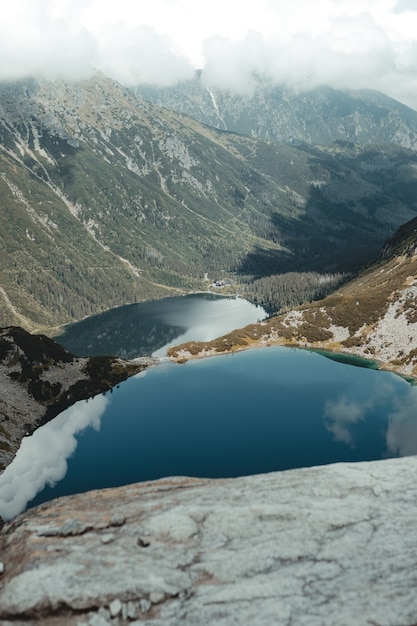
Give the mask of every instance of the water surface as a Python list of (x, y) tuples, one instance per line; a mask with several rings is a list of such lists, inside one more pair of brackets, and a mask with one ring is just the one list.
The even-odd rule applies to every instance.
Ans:
[(128, 305), (107, 311), (66, 327), (65, 331), (55, 339), (73, 353), (81, 356), (107, 354), (118, 355), (128, 359), (140, 356), (165, 356), (168, 346), (188, 341), (208, 341), (234, 330), (263, 319), (267, 316), (263, 308), (238, 297), (223, 297), (212, 294), (194, 294), (186, 296), (162, 299), (162, 300)]
[[(125, 382), (114, 392), (74, 406), (61, 415), (62, 425), (55, 420), (25, 439), (16, 459), (0, 478), (0, 515), (7, 516), (22, 489), (30, 501), (28, 485), (41, 492), (31, 504), (39, 503), (60, 495), (176, 475), (204, 477), (228, 477), (345, 461), (362, 461), (417, 453), (417, 389), (393, 374), (346, 365), (308, 351), (272, 347), (188, 362), (184, 365), (165, 362)], [(59, 441), (62, 449), (58, 454), (58, 470), (55, 474), (53, 452)], [(65, 449), (68, 457), (68, 470), (63, 478), (62, 459)], [(42, 434), (48, 427), (56, 430), (41, 443)], [(58, 480), (53, 488), (44, 485)], [(92, 419), (94, 428), (85, 427)], [(36, 445), (36, 454), (29, 451)], [(62, 443), (67, 437), (69, 445)]]

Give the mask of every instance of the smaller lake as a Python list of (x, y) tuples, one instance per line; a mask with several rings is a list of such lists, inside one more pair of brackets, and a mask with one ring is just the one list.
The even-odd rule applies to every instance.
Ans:
[(6, 519), (31, 506), (58, 496), (89, 490), (176, 475), (216, 478), (237, 476), (346, 461), (374, 460), (417, 453), (417, 389), (393, 374), (339, 363), (316, 353), (288, 348), (271, 347), (250, 350), (234, 354), (192, 361), (182, 365), (166, 361), (123, 383), (111, 393), (78, 403), (24, 440), (16, 458), (0, 478), (0, 515)]
[(105, 354), (118, 355), (124, 358), (134, 358), (138, 356), (150, 356), (165, 357), (168, 347), (189, 341), (209, 341), (234, 330), (264, 319), (267, 315), (263, 308), (238, 297), (224, 297), (211, 294), (198, 293), (190, 295), (122, 306), (88, 318), (65, 328), (65, 332), (54, 338), (70, 351), (80, 356)]

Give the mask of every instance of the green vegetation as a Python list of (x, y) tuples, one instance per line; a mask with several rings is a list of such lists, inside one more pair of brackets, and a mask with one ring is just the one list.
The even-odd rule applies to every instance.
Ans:
[(286, 272), (288, 273), (268, 276), (262, 278), (242, 281), (243, 293), (250, 301), (260, 304), (271, 313), (276, 314), (290, 310), (301, 304), (321, 299), (332, 292), (346, 280), (346, 276), (339, 274), (322, 274), (310, 272)]

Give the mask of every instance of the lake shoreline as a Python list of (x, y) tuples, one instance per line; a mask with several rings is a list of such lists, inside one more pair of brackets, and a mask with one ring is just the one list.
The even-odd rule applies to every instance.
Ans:
[[(328, 346), (324, 347), (301, 342), (289, 341), (281, 338), (273, 340), (254, 342), (247, 345), (236, 345), (229, 349), (220, 351), (215, 348), (209, 348), (203, 347), (202, 350), (194, 354), (187, 351), (187, 344), (181, 344), (170, 349), (170, 353), (167, 358), (171, 361), (180, 364), (184, 364), (189, 361), (197, 359), (201, 359), (218, 356), (224, 356), (235, 353), (255, 349), (273, 347), (281, 347), (292, 348), (314, 352), (333, 360), (354, 366), (391, 372), (403, 379), (412, 386), (417, 386), (417, 376), (411, 376), (403, 371), (401, 367), (396, 367), (381, 361), (373, 359), (367, 359), (358, 352), (353, 350), (343, 350), (332, 348)], [(358, 362), (349, 362), (357, 359)], [(173, 355), (177, 352), (177, 356)]]

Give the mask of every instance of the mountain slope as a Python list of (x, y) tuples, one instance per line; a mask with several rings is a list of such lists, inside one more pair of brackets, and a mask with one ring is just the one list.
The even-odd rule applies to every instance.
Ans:
[(408, 377), (417, 378), (417, 219), (413, 219), (399, 230), (386, 244), (382, 257), (376, 264), (326, 298), (306, 306), (299, 307), (288, 313), (234, 332), (213, 342), (184, 344), (171, 349), (169, 354), (174, 359), (183, 360), (193, 356), (219, 353), (252, 346), (277, 344), (324, 350), (334, 353), (361, 357), (375, 361), (384, 369), (389, 369)]
[(43, 329), (126, 303), (160, 297), (201, 287), (205, 272), (214, 277), (221, 272), (259, 276), (288, 271), (351, 271), (368, 262), (397, 227), (417, 214), (417, 157), (412, 151), (390, 146), (381, 148), (337, 145), (326, 148), (297, 148), (217, 131), (142, 101), (110, 79), (99, 75), (82, 83), (24, 81), (0, 86), (0, 325), (18, 324), (30, 329)]
[(272, 141), (298, 144), (302, 143), (323, 144), (327, 145), (339, 140), (365, 144), (392, 143), (417, 150), (417, 112), (380, 92), (369, 90), (337, 90), (324, 86), (303, 92), (299, 92), (253, 80), (253, 89), (244, 94), (230, 92), (205, 85), (203, 72), (196, 74), (195, 79), (164, 88), (141, 85), (136, 87), (134, 91), (148, 101), (189, 116), (212, 127)]
[(148, 364), (146, 360), (128, 361), (114, 357), (98, 357), (80, 358), (76, 357), (54, 341), (43, 335), (32, 335), (19, 327), (0, 328), (0, 385), (2, 392), (0, 400), (0, 473), (11, 462), (21, 443), (23, 437), (51, 419), (79, 400), (88, 398), (106, 391), (127, 378), (145, 369)]

